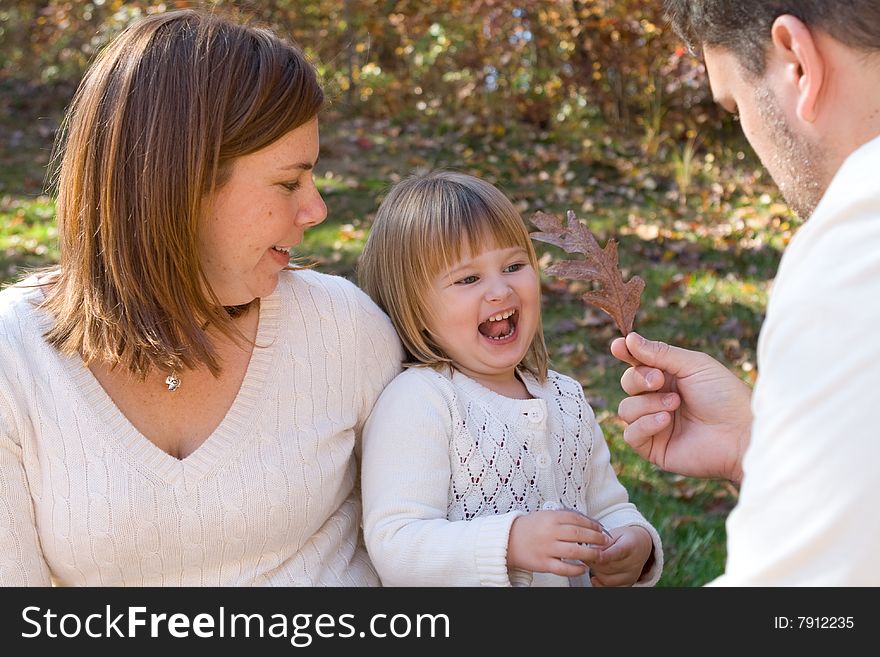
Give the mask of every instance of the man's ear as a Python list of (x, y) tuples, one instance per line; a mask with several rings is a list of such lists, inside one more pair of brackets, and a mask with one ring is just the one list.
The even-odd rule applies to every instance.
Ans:
[(809, 28), (798, 18), (786, 14), (776, 18), (771, 29), (771, 49), (783, 64), (785, 82), (790, 82), (796, 90), (796, 110), (798, 118), (803, 121), (812, 123), (817, 118), (819, 102), (823, 84), (826, 64), (823, 54)]

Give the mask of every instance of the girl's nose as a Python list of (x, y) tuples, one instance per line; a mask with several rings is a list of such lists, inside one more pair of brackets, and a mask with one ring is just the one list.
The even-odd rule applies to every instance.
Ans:
[(505, 300), (510, 295), (512, 291), (507, 282), (500, 278), (491, 282), (486, 295), (486, 300), (495, 303)]

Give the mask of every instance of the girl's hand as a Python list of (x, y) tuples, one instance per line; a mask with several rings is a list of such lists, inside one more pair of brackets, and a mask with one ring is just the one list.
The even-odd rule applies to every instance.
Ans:
[(645, 565), (652, 553), (653, 543), (650, 535), (644, 528), (636, 526), (625, 526), (610, 530), (615, 540), (605, 547), (591, 565), (591, 582), (595, 587), (614, 586), (631, 586), (639, 580)]
[(509, 568), (517, 568), (533, 572), (545, 572), (568, 577), (581, 575), (599, 556), (601, 550), (610, 540), (605, 536), (599, 523), (576, 511), (540, 510), (517, 518), (512, 524), (508, 541), (507, 562)]

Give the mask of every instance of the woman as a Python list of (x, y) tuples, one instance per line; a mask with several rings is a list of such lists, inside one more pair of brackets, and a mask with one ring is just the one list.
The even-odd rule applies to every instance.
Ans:
[(402, 352), (389, 320), (348, 280), (289, 267), (289, 251), (327, 212), (312, 175), (319, 151), (317, 119), (324, 98), (313, 69), (299, 51), (270, 33), (206, 13), (186, 9), (143, 18), (119, 36), (87, 71), (68, 114), (58, 184), (60, 265), (0, 293), (0, 585), (376, 585), (378, 581), (359, 539), (360, 509), (354, 453), (361, 427), (383, 386), (399, 371)]

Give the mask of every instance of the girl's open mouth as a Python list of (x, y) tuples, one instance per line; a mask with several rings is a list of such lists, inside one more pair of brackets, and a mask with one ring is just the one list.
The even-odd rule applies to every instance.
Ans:
[(518, 312), (514, 309), (509, 309), (491, 317), (479, 324), (478, 331), (484, 336), (490, 339), (500, 341), (512, 336), (515, 331), (518, 318)]

